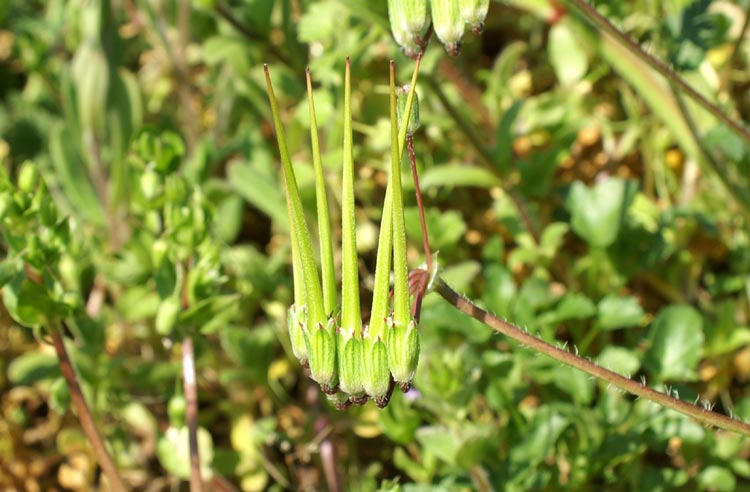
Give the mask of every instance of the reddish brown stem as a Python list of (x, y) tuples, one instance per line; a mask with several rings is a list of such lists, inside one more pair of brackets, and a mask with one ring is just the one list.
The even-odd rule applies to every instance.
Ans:
[(201, 478), (200, 463), (200, 458), (197, 435), (198, 427), (198, 403), (196, 379), (194, 349), (192, 337), (188, 336), (183, 340), (182, 347), (183, 383), (186, 402), (186, 418), (188, 426), (189, 449), (190, 455), (190, 488), (191, 492), (203, 492), (203, 482)]
[(524, 331), (518, 327), (494, 316), (477, 306), (471, 301), (452, 290), (443, 280), (438, 277), (435, 282), (435, 291), (458, 310), (470, 316), (493, 329), (536, 351), (544, 354), (566, 365), (573, 367), (593, 376), (607, 381), (611, 384), (630, 393), (649, 400), (688, 416), (704, 424), (750, 436), (750, 425), (745, 423), (677, 399), (669, 395), (662, 393), (600, 366), (588, 360), (558, 348)]
[(427, 270), (431, 272), (432, 264), (432, 259), (425, 216), (423, 200), (419, 183), (415, 154), (413, 143), (413, 136), (409, 133), (407, 136), (407, 146), (409, 154), (412, 174), (415, 188), (415, 192), (421, 227)]
[(128, 490), (119, 474), (115, 464), (95, 423), (94, 418), (85, 399), (76, 374), (66, 349), (60, 327), (52, 327), (51, 331), (52, 341), (58, 357), (61, 371), (66, 381), (72, 401), (78, 415), (79, 421), (84, 432), (93, 449), (94, 454), (109, 484), (109, 488), (114, 492), (124, 492)]

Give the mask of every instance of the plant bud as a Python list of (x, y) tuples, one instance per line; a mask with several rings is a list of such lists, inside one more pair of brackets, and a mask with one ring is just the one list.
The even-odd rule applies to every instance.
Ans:
[(390, 375), (386, 343), (379, 337), (374, 340), (368, 337), (363, 338), (364, 352), (364, 369), (363, 386), (365, 391), (370, 397), (374, 399), (376, 405), (382, 408), (387, 405), (387, 396), (390, 383)]
[(170, 425), (179, 428), (185, 424), (186, 408), (186, 400), (184, 396), (178, 394), (173, 396), (168, 403), (168, 413)]
[(335, 336), (336, 326), (336, 321), (332, 318), (327, 321), (326, 326), (319, 324), (309, 327), (305, 331), (308, 355), (309, 366), (312, 379), (319, 383), (324, 392), (329, 393), (335, 393), (338, 381), (336, 350), (336, 340)]
[(18, 189), (26, 193), (32, 193), (36, 187), (36, 183), (38, 178), (38, 171), (35, 165), (31, 161), (27, 161), (22, 164), (18, 174)]
[[(419, 128), (420, 124), (419, 107), (418, 96), (415, 90), (412, 107), (407, 124), (407, 134), (413, 134)], [(397, 115), (400, 127), (404, 124), (403, 120), (403, 116), (406, 112), (406, 106), (409, 90), (409, 85), (404, 85), (399, 92), (397, 99)]]
[(304, 330), (306, 330), (307, 320), (307, 311), (306, 306), (291, 305), (288, 311), (288, 328), (294, 356), (299, 360), (302, 365), (308, 364), (308, 354), (307, 347), (305, 343), (305, 339)]
[(159, 268), (166, 255), (168, 251), (168, 245), (167, 241), (162, 238), (157, 238), (153, 243), (151, 249), (151, 256), (152, 266), (155, 268)]
[(180, 301), (177, 297), (173, 296), (163, 300), (158, 309), (155, 321), (156, 332), (163, 336), (169, 335), (172, 331), (176, 323), (181, 310), (181, 305)]
[(159, 195), (161, 191), (161, 176), (153, 170), (148, 169), (140, 176), (140, 186), (145, 199), (149, 201), (155, 200)]
[(406, 391), (410, 388), (415, 374), (419, 356), (419, 348), (418, 329), (415, 321), (411, 320), (406, 326), (392, 319), (388, 319), (388, 331), (386, 337), (388, 352), (388, 364), (393, 378), (400, 386), (402, 391)]
[(447, 52), (454, 56), (458, 55), (460, 47), (460, 43), (464, 32), (465, 23), (461, 15), (458, 0), (431, 0), (431, 7), (433, 26), (435, 33), (444, 45)]
[(337, 331), (337, 349), (339, 381), (339, 389), (343, 392), (353, 397), (357, 397), (362, 396), (364, 392), (363, 381), (363, 346), (362, 339), (351, 332), (347, 333), (343, 328)]
[(461, 14), (465, 22), (472, 26), (472, 31), (475, 35), (479, 35), (482, 33), (489, 6), (489, 0), (459, 0)]

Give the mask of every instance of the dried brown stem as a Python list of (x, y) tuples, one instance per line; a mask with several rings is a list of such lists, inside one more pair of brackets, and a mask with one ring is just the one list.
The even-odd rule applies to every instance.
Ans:
[(468, 299), (458, 294), (449, 287), (439, 276), (435, 281), (434, 290), (455, 308), (481, 322), (496, 331), (513, 339), (518, 342), (546, 355), (566, 365), (573, 367), (593, 376), (605, 380), (611, 384), (630, 393), (649, 400), (693, 418), (701, 423), (732, 431), (750, 437), (750, 425), (717, 413), (690, 404), (654, 390), (646, 386), (600, 366), (586, 359), (560, 349), (528, 333), (516, 326), (500, 319), (483, 310)]
[(66, 349), (62, 334), (62, 326), (55, 326), (50, 330), (54, 347), (58, 357), (61, 371), (66, 381), (72, 402), (76, 410), (80, 424), (86, 436), (92, 447), (95, 457), (109, 484), (110, 489), (114, 492), (124, 492), (128, 490), (124, 483), (97, 427), (90, 409), (86, 402), (76, 374)]

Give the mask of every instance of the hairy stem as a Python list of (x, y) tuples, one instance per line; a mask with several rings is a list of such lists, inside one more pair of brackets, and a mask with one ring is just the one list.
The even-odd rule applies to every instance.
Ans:
[(750, 437), (750, 425), (717, 413), (692, 405), (655, 390), (604, 368), (586, 359), (560, 349), (540, 339), (529, 334), (518, 327), (494, 316), (482, 309), (466, 298), (458, 294), (447, 285), (439, 276), (435, 281), (434, 290), (455, 308), (481, 322), (496, 331), (513, 339), (566, 365), (573, 367), (593, 376), (607, 381), (613, 385), (630, 393), (649, 400), (693, 418), (701, 423), (736, 432)]
[(110, 489), (114, 492), (124, 492), (128, 490), (119, 474), (115, 464), (96, 425), (91, 411), (85, 399), (76, 374), (66, 349), (62, 334), (62, 326), (53, 326), (51, 330), (52, 341), (58, 357), (61, 371), (69, 389), (72, 402), (76, 409), (81, 426), (92, 447), (95, 457), (109, 484)]
[(607, 32), (636, 56), (678, 87), (697, 103), (745, 140), (750, 140), (750, 129), (727, 115), (716, 105), (707, 99), (690, 85), (682, 77), (663, 62), (647, 52), (626, 34), (621, 31), (597, 11), (594, 7), (584, 0), (568, 0), (568, 3), (573, 4), (583, 15), (586, 19), (597, 27)]

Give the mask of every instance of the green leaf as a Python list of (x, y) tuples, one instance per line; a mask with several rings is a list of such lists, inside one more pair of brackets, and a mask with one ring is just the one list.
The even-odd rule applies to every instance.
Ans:
[(41, 351), (32, 351), (21, 355), (12, 360), (8, 366), (8, 379), (13, 385), (20, 386), (29, 386), (41, 381), (51, 380), (61, 376), (58, 359), (55, 355), (39, 352)]
[[(428, 208), (425, 212), (425, 218), (430, 241), (430, 245), (433, 250), (443, 252), (452, 249), (460, 240), (467, 229), (465, 222), (461, 214), (454, 210), (444, 211), (434, 208)], [(421, 237), (421, 228), (418, 209), (415, 207), (409, 207), (404, 210), (406, 227), (408, 235), (412, 237)]]
[(227, 173), (228, 179), (233, 189), (252, 205), (272, 219), (273, 223), (287, 230), (289, 226), (286, 209), (282, 192), (278, 189), (278, 184), (271, 175), (263, 172), (253, 165), (234, 162), (228, 166)]
[(736, 480), (732, 472), (728, 469), (723, 467), (713, 465), (707, 467), (701, 471), (697, 478), (699, 486), (699, 490), (703, 491), (720, 492), (731, 492), (736, 490)]
[(450, 188), (457, 187), (474, 187), (489, 188), (500, 184), (499, 180), (493, 173), (486, 169), (467, 165), (451, 164), (447, 164), (431, 168), (425, 171), (420, 178), (420, 185), (423, 191), (432, 188), (446, 187)]
[(550, 60), (559, 81), (563, 86), (570, 86), (581, 80), (586, 73), (588, 66), (588, 61), (586, 53), (582, 49), (581, 44), (576, 38), (569, 23), (565, 22), (558, 22), (550, 29), (548, 45)]
[(693, 380), (697, 377), (695, 371), (700, 360), (704, 337), (701, 316), (693, 307), (685, 305), (672, 305), (662, 310), (654, 321), (650, 329), (648, 341), (650, 346), (644, 357), (644, 365), (659, 381), (672, 380)]
[(448, 428), (444, 426), (426, 426), (419, 429), (416, 434), (417, 441), (426, 449), (447, 463), (452, 465), (456, 463), (457, 458), (460, 447), (460, 442), (457, 436)]
[(622, 297), (614, 295), (608, 295), (599, 302), (598, 307), (597, 323), (603, 330), (610, 330), (638, 325), (643, 318), (644, 312), (636, 297)]
[(593, 316), (596, 312), (596, 308), (591, 300), (583, 294), (573, 292), (565, 295), (555, 310), (556, 318), (556, 322), (573, 319), (585, 319)]
[[(496, 134), (496, 144), (494, 152), (494, 162), (501, 174), (504, 174), (509, 171), (513, 158), (513, 142), (516, 136), (514, 132), (514, 127), (518, 118), (519, 113), (523, 106), (524, 100), (517, 100), (503, 113), (498, 126)], [(503, 54), (507, 51), (508, 47), (506, 47)]]
[(625, 348), (613, 346), (607, 346), (602, 351), (597, 358), (597, 363), (602, 366), (615, 372), (622, 375), (629, 376), (637, 373), (640, 367), (640, 361), (637, 355), (631, 350)]
[(50, 158), (55, 171), (55, 175), (65, 192), (64, 196), (76, 210), (80, 214), (96, 224), (105, 224), (103, 208), (91, 182), (83, 159), (74, 146), (75, 139), (70, 130), (61, 123), (52, 128), (49, 137), (49, 148)]
[(23, 272), (16, 275), (14, 279), (3, 287), (3, 301), (8, 312), (19, 324), (29, 327), (37, 327), (46, 324), (50, 316), (61, 314), (56, 302), (52, 300), (46, 286), (28, 280)]
[(571, 215), (571, 223), (573, 230), (593, 247), (604, 248), (614, 243), (619, 233), (627, 211), (635, 195), (637, 184), (633, 181), (627, 181), (617, 178), (610, 178), (596, 184), (593, 188), (589, 188), (579, 181), (574, 182), (570, 189), (566, 203), (566, 207)]

